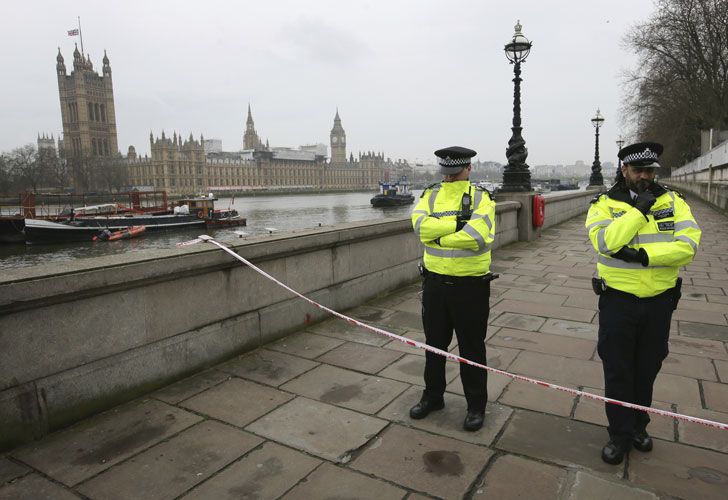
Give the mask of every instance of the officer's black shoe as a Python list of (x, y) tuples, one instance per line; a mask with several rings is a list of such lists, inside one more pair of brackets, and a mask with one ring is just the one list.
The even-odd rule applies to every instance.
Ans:
[(422, 400), (410, 409), (410, 417), (413, 419), (421, 419), (426, 417), (430, 412), (443, 409), (444, 407), (444, 400), (431, 400), (424, 397)]
[(644, 429), (643, 431), (637, 432), (634, 435), (632, 443), (634, 448), (642, 452), (650, 452), (653, 448), (653, 443), (652, 439)]
[(483, 427), (484, 421), (484, 411), (474, 411), (468, 410), (463, 425), (464, 430), (471, 432), (476, 431)]
[(601, 457), (604, 462), (614, 465), (620, 464), (623, 460), (625, 455), (629, 450), (629, 443), (621, 440), (610, 439), (610, 441), (603, 447)]

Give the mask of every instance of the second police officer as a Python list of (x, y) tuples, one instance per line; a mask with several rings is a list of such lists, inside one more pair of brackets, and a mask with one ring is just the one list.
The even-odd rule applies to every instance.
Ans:
[[(495, 233), (495, 203), (487, 191), (470, 184), (471, 159), (477, 153), (471, 149), (454, 146), (435, 151), (443, 178), (441, 183), (434, 184), (425, 189), (412, 214), (413, 229), (424, 246), (423, 269), (422, 319), (427, 345), (447, 351), (455, 330), (460, 356), (478, 363), (486, 365), (486, 352), (485, 341), (489, 311), (491, 247)], [(482, 428), (487, 399), (487, 374), (485, 370), (461, 363), (460, 374), (467, 405), (467, 413), (462, 427), (469, 432)], [(425, 418), (430, 412), (444, 408), (443, 395), (446, 387), (445, 368), (446, 358), (427, 351), (424, 375), (425, 388), (420, 402), (410, 409), (411, 419)]]
[[(590, 239), (597, 252), (597, 268), (599, 277), (593, 279), (595, 292), (599, 295), (599, 319), (598, 352), (603, 364), (606, 397), (649, 407), (652, 402), (653, 384), (667, 354), (671, 317), (680, 295), (679, 268), (692, 262), (700, 241), (701, 233), (688, 205), (681, 195), (655, 182), (655, 173), (663, 146), (657, 143), (641, 142), (624, 147), (617, 153), (623, 164), (618, 171), (616, 182), (606, 193), (595, 197), (587, 215), (586, 224)], [(608, 421), (609, 440), (602, 450), (602, 459), (609, 464), (619, 464), (632, 446), (642, 452), (649, 452), (654, 445), (646, 429), (650, 419), (646, 412), (608, 403), (605, 408)]]

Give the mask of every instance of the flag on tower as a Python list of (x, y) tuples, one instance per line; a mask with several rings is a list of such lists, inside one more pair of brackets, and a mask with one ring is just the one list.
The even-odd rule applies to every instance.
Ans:
[(79, 34), (79, 29), (78, 29), (67, 30), (68, 36), (78, 36)]

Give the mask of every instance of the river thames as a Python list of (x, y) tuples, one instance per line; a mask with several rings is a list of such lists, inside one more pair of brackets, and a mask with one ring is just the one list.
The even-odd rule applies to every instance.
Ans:
[[(244, 232), (249, 237), (270, 233), (270, 228), (274, 229), (274, 234), (288, 233), (351, 222), (407, 217), (411, 213), (413, 205), (383, 208), (371, 207), (370, 200), (375, 192), (350, 192), (342, 193), (250, 196), (230, 198), (221, 198), (216, 202), (216, 208), (232, 207), (247, 219), (247, 227), (242, 227), (206, 230), (219, 241), (239, 240), (238, 232)], [(126, 252), (141, 252), (154, 249), (174, 248), (176, 243), (195, 238), (201, 231), (195, 230), (148, 233), (136, 239), (107, 242), (71, 243), (55, 245), (0, 244), (0, 270), (5, 270)], [(417, 200), (421, 191), (412, 191)]]

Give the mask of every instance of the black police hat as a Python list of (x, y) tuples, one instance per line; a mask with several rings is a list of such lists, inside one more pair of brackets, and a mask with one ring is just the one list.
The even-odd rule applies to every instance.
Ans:
[(435, 151), (434, 154), (439, 158), (438, 163), (440, 166), (440, 173), (447, 175), (457, 175), (464, 168), (471, 163), (471, 158), (475, 156), (477, 152), (467, 148), (456, 146), (452, 146)]
[(653, 142), (640, 142), (623, 147), (617, 154), (622, 163), (642, 167), (659, 167), (658, 158), (663, 153), (663, 145)]

